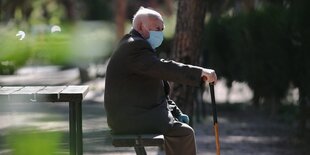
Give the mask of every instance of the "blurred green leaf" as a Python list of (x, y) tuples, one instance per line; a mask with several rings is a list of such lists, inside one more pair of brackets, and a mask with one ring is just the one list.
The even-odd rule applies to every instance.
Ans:
[(7, 142), (9, 146), (12, 150), (12, 155), (43, 155), (41, 154), (48, 155), (53, 155), (60, 151), (59, 145), (61, 138), (61, 134), (57, 132), (49, 132), (33, 130), (14, 130), (9, 133), (9, 134), (7, 138)]

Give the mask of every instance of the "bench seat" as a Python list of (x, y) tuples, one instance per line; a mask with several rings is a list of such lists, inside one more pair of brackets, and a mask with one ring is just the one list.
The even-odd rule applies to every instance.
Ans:
[(160, 146), (164, 144), (164, 137), (163, 135), (153, 134), (132, 135), (122, 135), (124, 134), (117, 135), (113, 134), (112, 137), (112, 144), (116, 147), (133, 147), (138, 145), (147, 146)]
[(134, 147), (135, 150), (137, 155), (146, 155), (145, 146), (163, 146), (164, 142), (164, 137), (163, 135), (153, 134), (143, 134), (139, 135), (123, 134), (113, 134), (111, 135), (112, 139), (112, 145), (116, 147)]

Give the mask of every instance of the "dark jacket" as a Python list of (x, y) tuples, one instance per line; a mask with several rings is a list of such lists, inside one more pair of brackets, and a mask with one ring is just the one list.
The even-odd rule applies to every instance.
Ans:
[(118, 47), (112, 56), (108, 65), (106, 75), (104, 101), (105, 109), (107, 113), (107, 119), (109, 127), (116, 133), (164, 133), (170, 128), (174, 118), (167, 108), (167, 103), (166, 94), (163, 85), (163, 80), (172, 81), (194, 86), (198, 86), (201, 82), (201, 68), (172, 61), (163, 61), (158, 58), (155, 52), (147, 41), (136, 31), (132, 30), (129, 34), (125, 35), (120, 42)]

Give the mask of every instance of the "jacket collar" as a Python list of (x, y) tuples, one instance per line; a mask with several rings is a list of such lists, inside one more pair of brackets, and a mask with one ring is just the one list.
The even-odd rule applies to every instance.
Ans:
[(144, 39), (140, 33), (134, 29), (132, 29), (129, 34), (133, 37), (138, 37)]
[[(139, 32), (134, 29), (132, 29), (129, 33), (130, 36), (133, 37), (137, 37), (145, 40)], [(155, 53), (156, 50), (152, 48), (151, 48)], [(150, 45), (150, 47), (151, 47), (151, 46)]]

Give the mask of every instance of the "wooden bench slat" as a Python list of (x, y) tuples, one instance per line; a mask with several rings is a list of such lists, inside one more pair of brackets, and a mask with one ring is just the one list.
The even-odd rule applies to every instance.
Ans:
[(82, 92), (83, 92), (83, 96), (84, 95), (88, 92), (88, 86), (75, 86), (71, 85), (67, 87), (60, 93), (65, 94), (74, 94), (78, 93), (78, 94)]
[(0, 95), (7, 95), (19, 90), (23, 88), (24, 87), (1, 87), (0, 91)]
[(28, 86), (24, 87), (21, 89), (12, 93), (12, 95), (16, 94), (21, 95), (27, 95), (36, 93), (40, 90), (44, 88), (44, 86)]
[(164, 144), (164, 137), (163, 135), (153, 134), (132, 135), (121, 135), (123, 134), (117, 135), (113, 134), (112, 137), (112, 144), (116, 147), (132, 147), (141, 145), (142, 146), (160, 146)]
[(87, 86), (69, 86), (65, 88), (60, 94), (60, 99), (63, 100), (71, 99), (73, 98), (77, 100), (78, 101), (83, 100), (83, 99), (86, 95), (89, 89), (89, 87)]
[(44, 88), (44, 86), (26, 86), (21, 89), (14, 92), (10, 94), (10, 100), (13, 102), (31, 101), (30, 102), (36, 101), (36, 93), (40, 90)]
[(4, 101), (13, 102), (36, 102), (34, 101), (43, 102), (79, 102), (83, 100), (87, 93), (89, 89), (87, 85), (78, 86), (32, 86), (18, 87), (10, 86), (0, 87), (0, 97), (1, 101), (6, 102)]
[(39, 101), (49, 101), (54, 102), (59, 101), (60, 97), (60, 93), (68, 86), (47, 86), (43, 89), (39, 90), (36, 94), (36, 99)]
[(0, 101), (2, 102), (6, 102), (10, 100), (11, 100), (11, 98), (10, 94), (12, 94), (12, 93), (17, 91), (23, 88), (24, 87), (1, 87), (0, 92)]
[(64, 90), (67, 86), (46, 86), (45, 88), (37, 92), (37, 94), (57, 94)]

